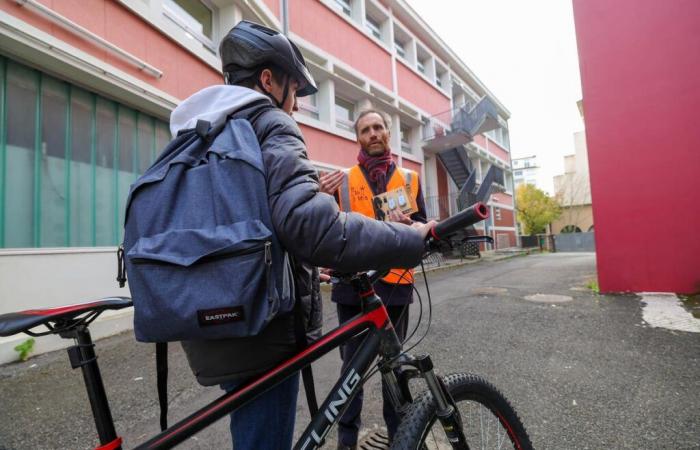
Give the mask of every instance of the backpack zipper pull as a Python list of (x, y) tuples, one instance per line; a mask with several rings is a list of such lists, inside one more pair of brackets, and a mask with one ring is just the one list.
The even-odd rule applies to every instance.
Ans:
[(272, 243), (268, 240), (265, 244), (265, 261), (266, 265), (270, 266), (272, 263), (272, 256), (271, 249)]
[(116, 279), (119, 284), (119, 287), (122, 288), (124, 287), (127, 280), (124, 262), (124, 250), (123, 245), (120, 245), (117, 250), (118, 269), (117, 273), (117, 277)]

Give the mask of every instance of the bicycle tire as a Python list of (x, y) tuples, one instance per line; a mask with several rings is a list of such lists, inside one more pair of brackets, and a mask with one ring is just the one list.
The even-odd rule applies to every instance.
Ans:
[[(445, 376), (443, 380), (459, 409), (462, 419), (465, 436), (471, 449), (502, 448), (511, 448), (519, 450), (531, 450), (532, 446), (526, 431), (517, 414), (506, 398), (492, 385), (481, 377), (470, 374), (458, 373)], [(452, 449), (440, 424), (436, 419), (436, 407), (431, 393), (426, 391), (418, 396), (401, 421), (391, 446), (392, 450), (435, 450)], [(469, 410), (471, 406), (479, 407), (478, 422), (470, 420), (474, 417)], [(488, 432), (500, 427), (500, 431), (496, 431), (495, 441), (490, 443)], [(488, 422), (484, 431), (484, 417), (486, 413)], [(487, 435), (484, 441), (485, 430)]]

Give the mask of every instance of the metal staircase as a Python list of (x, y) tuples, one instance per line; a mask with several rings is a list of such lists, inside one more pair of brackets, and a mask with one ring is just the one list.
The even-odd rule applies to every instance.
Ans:
[(437, 155), (444, 167), (459, 189), (457, 204), (459, 211), (479, 201), (487, 201), (493, 187), (493, 183), (504, 185), (504, 174), (500, 168), (491, 165), (477, 189), (476, 173), (468, 157), (464, 145), (472, 141), (476, 135), (486, 132), (499, 127), (497, 110), (492, 101), (487, 97), (483, 97), (477, 104), (470, 108), (465, 106), (456, 111), (451, 118), (451, 125), (449, 130), (433, 125), (435, 132), (432, 137), (427, 138), (423, 148), (437, 150)]

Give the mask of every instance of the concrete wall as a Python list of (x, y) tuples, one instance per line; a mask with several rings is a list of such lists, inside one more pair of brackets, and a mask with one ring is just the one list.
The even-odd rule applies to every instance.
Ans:
[(573, 0), (579, 55), (596, 238), (598, 279), (601, 291), (654, 291), (688, 293), (700, 291), (700, 190), (698, 186), (700, 163), (700, 128), (697, 123), (697, 115), (700, 110), (700, 3), (696, 0)]
[(569, 225), (573, 225), (579, 227), (582, 232), (590, 231), (594, 224), (593, 219), (593, 207), (589, 204), (562, 208), (562, 213), (560, 217), (551, 224), (552, 233), (560, 233), (563, 228)]

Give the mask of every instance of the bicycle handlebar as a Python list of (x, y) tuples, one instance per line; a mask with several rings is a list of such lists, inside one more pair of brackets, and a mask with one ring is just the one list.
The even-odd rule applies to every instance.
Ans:
[[(429, 253), (431, 249), (438, 248), (433, 245), (436, 241), (440, 241), (448, 237), (452, 234), (458, 231), (488, 218), (489, 212), (487, 206), (480, 202), (478, 202), (466, 209), (438, 223), (430, 232), (426, 239), (426, 245)], [(365, 273), (372, 283), (388, 273), (388, 270), (382, 271), (372, 270)], [(344, 279), (347, 281), (357, 274), (349, 274), (335, 273), (330, 276), (337, 279)]]
[(430, 235), (432, 238), (439, 241), (458, 231), (488, 218), (489, 216), (489, 210), (483, 203), (478, 202), (466, 209), (440, 222), (431, 230)]

